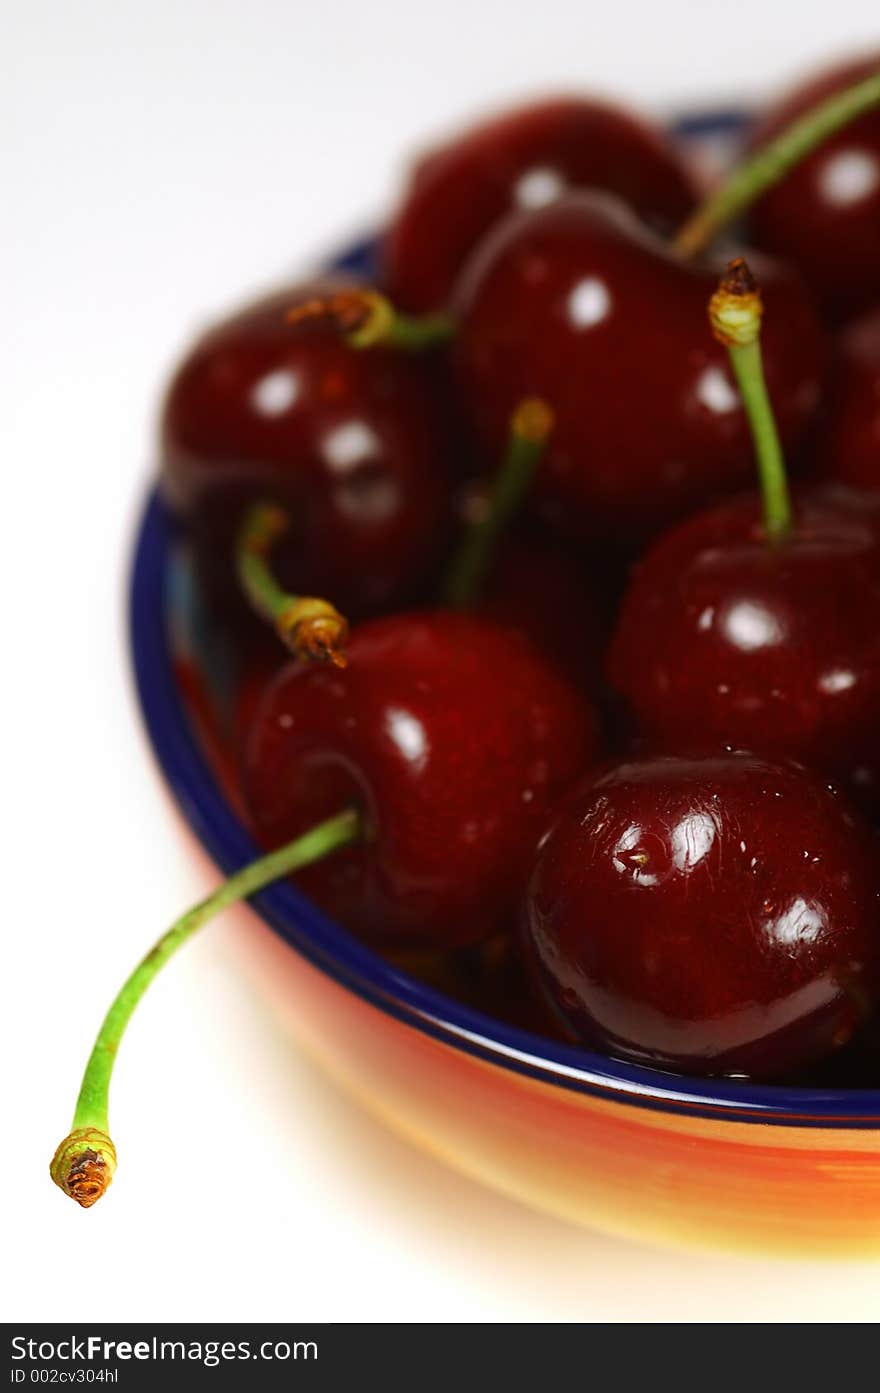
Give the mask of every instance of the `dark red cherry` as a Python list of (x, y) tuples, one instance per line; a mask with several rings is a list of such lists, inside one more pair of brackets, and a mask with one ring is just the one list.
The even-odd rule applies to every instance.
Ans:
[(880, 561), (876, 518), (817, 490), (800, 496), (795, 505), (791, 537), (773, 544), (765, 537), (759, 500), (739, 497), (692, 517), (658, 541), (635, 568), (610, 649), (609, 678), (613, 687), (626, 699), (642, 732), (665, 748), (732, 745), (797, 758), (846, 783), (869, 802), (876, 798), (880, 758)]
[(695, 201), (691, 181), (671, 144), (657, 129), (620, 108), (595, 100), (561, 97), (518, 109), (482, 123), (420, 161), (403, 200), (389, 228), (383, 245), (385, 277), (395, 302), (413, 311), (431, 311), (445, 306), (457, 276), (469, 253), (495, 223), (511, 210), (544, 206), (568, 189), (590, 187), (615, 193), (657, 230), (670, 234), (684, 219)]
[(535, 646), (575, 682), (594, 692), (600, 681), (609, 622), (593, 581), (571, 553), (544, 539), (512, 537), (503, 543), (486, 579), (477, 604), (478, 611), (525, 634)]
[(527, 896), (527, 926), (540, 978), (555, 1008), (585, 1042), (649, 1065), (701, 1074), (738, 1074), (769, 1079), (805, 1064), (848, 1042), (876, 1001), (880, 971), (880, 892), (876, 838), (849, 805), (799, 765), (772, 763), (750, 754), (730, 754), (707, 758), (657, 757), (601, 769), (570, 797), (541, 847)]
[(457, 947), (487, 937), (508, 921), (549, 805), (585, 767), (596, 746), (596, 722), (590, 705), (525, 638), (482, 617), (438, 611), (376, 619), (353, 631), (346, 669), (290, 665), (273, 684), (259, 712), (250, 742), (247, 777), (250, 807), (261, 839), (270, 846), (286, 842), (329, 815), (353, 804), (364, 810), (368, 831), (363, 841), (297, 876), (297, 883), (325, 909), (366, 940)]
[[(498, 457), (512, 408), (528, 393), (543, 396), (555, 412), (555, 426), (540, 468), (535, 494), (545, 517), (559, 529), (620, 544), (643, 538), (708, 498), (750, 481), (754, 467), (750, 434), (724, 350), (713, 341), (706, 322), (706, 306), (717, 283), (717, 267), (687, 264), (613, 199), (578, 192), (536, 212), (512, 215), (484, 241), (464, 270), (455, 305), (461, 323), (455, 351), (464, 400), (492, 457)], [(783, 438), (790, 446), (800, 438), (817, 405), (824, 363), (823, 337), (797, 278), (784, 267), (756, 259), (767, 308), (763, 341), (766, 376)]]
[(326, 325), (288, 326), (284, 311), (316, 290), (299, 288), (278, 293), (214, 328), (195, 345), (171, 381), (162, 416), (162, 492), (172, 508), (189, 522), (201, 549), (232, 583), (232, 545), (245, 503), (265, 496), (288, 509), (293, 527), (275, 556), (280, 581), (293, 592), (325, 594), (354, 617), (401, 598), (426, 574), (444, 541), (452, 448), (442, 396), (426, 360), (384, 351), (358, 352), (347, 347), (336, 332)]
[(838, 336), (824, 426), (818, 454), (820, 468), (824, 474), (860, 489), (880, 491), (880, 307), (847, 325)]
[[(875, 110), (853, 121), (804, 158), (756, 203), (750, 213), (750, 229), (755, 243), (795, 263), (826, 311), (834, 318), (847, 316), (880, 300), (880, 110)], [(787, 94), (764, 118), (753, 133), (752, 145), (757, 148), (819, 102), (880, 70), (880, 52), (867, 58), (825, 71)]]

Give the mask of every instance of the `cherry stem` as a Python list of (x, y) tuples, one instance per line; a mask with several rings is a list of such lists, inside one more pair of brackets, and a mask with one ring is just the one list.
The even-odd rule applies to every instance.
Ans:
[(792, 123), (754, 155), (736, 168), (721, 185), (685, 222), (674, 239), (674, 246), (683, 256), (693, 256), (705, 249), (723, 227), (741, 214), (769, 188), (783, 178), (790, 169), (828, 138), (853, 120), (880, 105), (880, 71), (832, 96)]
[(744, 258), (738, 257), (730, 262), (709, 305), (709, 318), (715, 338), (728, 349), (731, 363), (747, 415), (756, 453), (763, 504), (765, 531), (771, 541), (785, 540), (791, 529), (791, 506), (785, 463), (764, 374), (760, 340), (763, 306), (760, 291)]
[(439, 314), (410, 316), (398, 311), (385, 296), (372, 289), (348, 290), (313, 298), (287, 312), (287, 322), (291, 324), (324, 323), (334, 326), (351, 348), (362, 349), (385, 346), (416, 352), (431, 348), (450, 339), (455, 331), (450, 316)]
[(262, 502), (252, 506), (245, 516), (236, 544), (236, 564), (241, 585), (257, 613), (272, 624), (285, 646), (297, 657), (315, 661), (327, 661), (342, 668), (348, 662), (344, 651), (349, 631), (347, 620), (328, 602), (320, 598), (295, 596), (284, 590), (271, 573), (269, 562), (275, 542), (289, 529), (289, 518), (285, 511), (273, 504)]
[(489, 494), (475, 519), (469, 524), (448, 574), (445, 589), (447, 603), (454, 608), (467, 608), (475, 602), (491, 565), (498, 541), (521, 506), (532, 484), (554, 422), (552, 409), (541, 398), (528, 398), (521, 402), (512, 415), (504, 461), (492, 482)]
[(54, 1182), (85, 1209), (95, 1203), (110, 1185), (116, 1166), (116, 1151), (108, 1132), (109, 1087), (120, 1041), (138, 1003), (166, 962), (207, 922), (234, 903), (250, 897), (274, 881), (303, 868), (358, 840), (364, 831), (360, 815), (353, 810), (347, 810), (319, 824), (294, 841), (254, 861), (231, 876), (207, 898), (186, 912), (155, 944), (124, 983), (104, 1019), (85, 1069), (70, 1133), (57, 1149), (49, 1170)]

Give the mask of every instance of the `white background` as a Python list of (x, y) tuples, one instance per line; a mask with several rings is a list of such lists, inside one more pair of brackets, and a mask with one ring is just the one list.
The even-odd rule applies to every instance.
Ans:
[[(113, 1122), (122, 1164), (110, 1197), (90, 1213), (78, 1210), (48, 1183), (47, 1160), (67, 1126), (82, 1063), (110, 990), (164, 924), (211, 883), (172, 812), (138, 725), (126, 658), (123, 590), (137, 507), (150, 473), (152, 416), (163, 375), (191, 332), (219, 307), (311, 259), (384, 211), (406, 152), (473, 109), (554, 85), (599, 87), (657, 109), (765, 91), (795, 69), (878, 36), (874, 0), (569, 2), (362, 0), (95, 0), (5, 0), (2, 95), (3, 274), (0, 551), (3, 603), (3, 972), (2, 1317), (39, 1319), (688, 1320), (857, 1320), (879, 1315), (878, 1267), (667, 1256), (598, 1237), (533, 1214), (459, 1178), (397, 1141), (332, 1089), (297, 1052), (247, 979), (248, 930), (218, 924), (166, 973), (131, 1030), (117, 1071)], [(186, 1159), (173, 1189), (171, 1151)]]

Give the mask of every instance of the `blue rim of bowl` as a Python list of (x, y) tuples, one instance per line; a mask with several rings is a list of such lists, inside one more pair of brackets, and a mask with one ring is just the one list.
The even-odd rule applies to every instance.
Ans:
[[(728, 1121), (804, 1127), (862, 1129), (880, 1128), (880, 1090), (787, 1087), (671, 1075), (538, 1037), (465, 1006), (394, 967), (323, 914), (286, 881), (261, 893), (251, 903), (267, 924), (306, 959), (344, 987), (391, 1016), (452, 1047), (490, 1063), (565, 1089), (643, 1108)], [(169, 584), (177, 528), (155, 491), (146, 502), (137, 533), (130, 588), (129, 629), (134, 675), (142, 714), (153, 751), (186, 821), (220, 869), (227, 875), (260, 853), (257, 846), (224, 795), (194, 732), (176, 680), (168, 620)], [(686, 136), (725, 135), (742, 127), (742, 116), (734, 112), (683, 119), (675, 128)], [(334, 259), (335, 267), (369, 272), (375, 258), (375, 242), (364, 242)]]

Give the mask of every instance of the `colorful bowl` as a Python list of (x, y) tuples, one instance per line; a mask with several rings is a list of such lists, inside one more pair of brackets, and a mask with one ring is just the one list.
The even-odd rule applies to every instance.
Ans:
[[(880, 1090), (775, 1087), (674, 1077), (556, 1043), (481, 1014), (384, 960), (352, 938), (285, 882), (258, 896), (254, 906), (277, 935), (253, 956), (264, 989), (292, 1023), (303, 1044), (367, 1106), (404, 1134), (462, 1171), (528, 1203), (617, 1235), (678, 1247), (848, 1255), (880, 1253)], [(131, 595), (131, 640), (140, 701), (153, 747), (184, 816), (218, 866), (229, 873), (257, 853), (206, 744), (202, 697), (223, 686), (223, 656), (201, 628), (186, 565), (170, 519), (155, 496), (148, 502), (137, 540)], [(730, 131), (734, 116), (688, 121), (684, 133), (714, 139)], [(371, 248), (361, 246), (339, 263), (365, 268)]]

